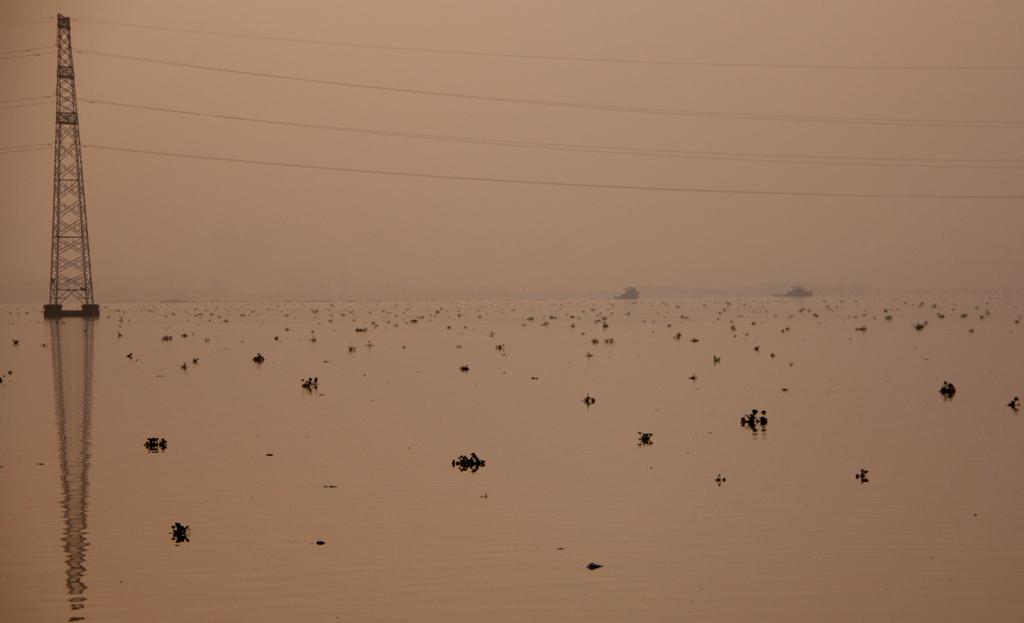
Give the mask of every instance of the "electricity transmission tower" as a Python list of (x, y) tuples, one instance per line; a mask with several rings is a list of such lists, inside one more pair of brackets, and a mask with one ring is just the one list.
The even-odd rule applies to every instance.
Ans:
[[(81, 150), (70, 33), (70, 18), (58, 14), (57, 42), (58, 52), (56, 97), (56, 119), (53, 218), (49, 304), (44, 306), (44, 316), (48, 318), (67, 316), (99, 317), (99, 307), (94, 301), (87, 224)], [(80, 310), (63, 310), (63, 303), (73, 298), (82, 304)]]

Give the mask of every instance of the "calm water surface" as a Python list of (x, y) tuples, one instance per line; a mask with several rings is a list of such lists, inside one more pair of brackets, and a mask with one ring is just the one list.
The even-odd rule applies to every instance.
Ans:
[[(108, 305), (99, 320), (44, 321), (39, 306), (0, 305), (0, 621), (443, 621), (470, 618), (481, 621), (822, 621), (1004, 621), (1024, 619), (1024, 469), (1024, 420), (1008, 403), (1024, 393), (1024, 294), (855, 298), (480, 302)], [(474, 452), (486, 463), (475, 471), (455, 469), (452, 460)], [(768, 424), (741, 425), (741, 416), (764, 409)], [(170, 531), (175, 522), (188, 526), (188, 541), (176, 543)], [(945, 380), (957, 387), (951, 401), (938, 393)], [(144, 447), (147, 438), (166, 439), (166, 449)]]

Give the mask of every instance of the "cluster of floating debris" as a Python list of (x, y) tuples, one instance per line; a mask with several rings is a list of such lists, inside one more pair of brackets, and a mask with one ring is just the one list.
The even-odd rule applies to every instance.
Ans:
[(759, 424), (761, 431), (765, 430), (766, 425), (768, 421), (766, 417), (766, 411), (761, 409), (759, 417), (758, 411), (755, 407), (750, 414), (741, 417), (741, 427), (749, 427), (752, 431), (757, 432)]
[(189, 526), (175, 522), (171, 532), (172, 540), (177, 544), (185, 542), (189, 542), (190, 532)]
[(956, 389), (953, 384), (948, 382), (949, 381), (944, 381), (943, 385), (939, 391), (943, 396), (946, 400), (952, 399), (956, 393)]
[(452, 466), (457, 468), (461, 471), (467, 471), (476, 472), (481, 467), (485, 466), (485, 461), (479, 458), (474, 452), (469, 457), (462, 455), (452, 461)]
[(151, 453), (156, 453), (165, 451), (167, 448), (167, 441), (163, 438), (148, 438), (146, 442), (144, 442), (144, 447)]
[[(748, 414), (741, 416), (741, 426), (748, 427), (755, 433), (755, 438), (760, 433), (766, 430), (767, 419), (765, 410), (754, 409)], [(474, 453), (469, 456), (462, 456), (452, 461), (453, 467), (457, 467), (461, 471), (471, 471), (476, 472), (479, 468), (484, 466), (485, 462)], [(189, 542), (189, 527), (176, 522), (172, 528), (172, 535), (176, 543)], [(149, 452), (154, 453), (166, 451), (167, 445), (167, 440), (160, 438), (150, 438), (145, 442), (145, 446)], [(696, 337), (686, 338), (684, 332), (678, 332), (669, 335), (676, 341), (687, 341), (693, 344), (697, 344), (701, 342), (706, 343), (712, 341), (708, 337), (702, 335), (700, 340)], [(946, 400), (952, 399), (955, 394), (956, 390), (952, 383), (944, 382), (940, 391)], [(311, 392), (318, 389), (318, 378), (314, 377), (306, 379), (302, 379), (302, 385), (303, 389)], [(594, 337), (590, 335), (582, 334), (586, 336), (585, 340), (594, 345), (602, 343), (607, 344), (615, 344), (615, 338), (602, 338)], [(652, 445), (652, 433), (645, 433), (638, 430), (639, 440), (638, 446), (640, 447)], [(868, 470), (862, 469), (855, 474), (855, 478), (862, 483), (868, 482)], [(181, 363), (181, 369), (186, 370), (191, 366), (197, 366), (199, 362), (199, 357), (191, 359), (191, 364), (186, 360)], [(1020, 398), (1015, 396), (1007, 405), (1015, 412), (1019, 410), (1020, 404)], [(596, 403), (596, 399), (592, 397), (588, 393), (582, 401), (588, 407)], [(607, 329), (609, 325), (606, 317), (601, 317), (593, 322)], [(916, 331), (921, 331), (928, 326), (928, 321), (923, 321), (913, 325)], [(501, 352), (504, 356), (506, 349), (506, 344), (493, 344), (496, 352)], [(257, 353), (252, 359), (255, 363), (260, 364), (264, 362), (265, 358), (261, 353)], [(727, 480), (718, 473), (718, 477), (714, 480), (720, 488)], [(867, 324), (854, 327), (854, 330), (860, 332), (866, 332), (868, 328)], [(713, 359), (712, 364), (717, 366), (721, 362), (721, 358), (717, 355), (713, 355)], [(603, 566), (592, 562), (591, 564), (586, 567), (592, 570)], [(737, 327), (738, 321), (734, 321), (730, 328), (733, 332), (737, 332)], [(464, 373), (469, 371), (470, 365), (463, 365), (459, 368)], [(760, 352), (759, 346), (748, 344), (746, 348), (753, 347), (754, 352)], [(353, 353), (357, 350), (355, 346), (347, 346), (348, 353)], [(364, 333), (368, 331), (365, 327), (355, 328), (356, 332)], [(169, 342), (173, 339), (172, 335), (164, 335), (162, 339)], [(697, 381), (697, 374), (695, 373), (688, 377), (691, 381)], [(893, 316), (889, 314), (885, 316), (885, 320), (891, 321)], [(773, 345), (766, 344), (766, 351), (771, 351)], [(782, 334), (791, 331), (789, 327), (782, 329)], [(186, 333), (181, 333), (180, 338), (186, 338), (190, 335)], [(369, 348), (373, 346), (373, 342), (367, 342), (365, 347)], [(374, 321), (371, 328), (378, 329), (378, 324)], [(495, 338), (495, 332), (491, 331), (489, 334), (491, 338)], [(742, 337), (751, 337), (750, 334), (741, 333)], [(280, 340), (278, 336), (274, 336), (274, 342), (279, 342)], [(414, 318), (408, 321), (415, 324), (418, 320)], [(129, 353), (126, 358), (133, 359), (133, 354)], [(309, 340), (315, 342), (317, 338), (315, 335)], [(0, 383), (8, 379), (0, 376)], [(317, 541), (317, 545), (323, 545), (325, 541)], [(944, 319), (944, 315), (940, 313), (937, 318)], [(968, 314), (961, 314), (960, 318), (966, 318)], [(18, 340), (12, 340), (15, 347), (18, 343)], [(557, 316), (550, 316), (550, 320), (555, 320)], [(478, 363), (474, 363), (475, 369), (479, 369)], [(537, 380), (539, 377), (533, 375), (532, 380)], [(574, 316), (569, 317), (575, 320), (581, 319)], [(548, 326), (549, 324), (546, 320), (542, 326)], [(577, 327), (574, 321), (571, 326), (573, 328)], [(535, 319), (531, 316), (527, 320), (532, 321)], [(587, 357), (592, 357), (592, 353), (587, 353)], [(343, 343), (339, 348), (346, 349)], [(486, 499), (487, 494), (479, 496)], [(774, 357), (775, 353), (771, 352), (771, 356)], [(784, 387), (781, 391), (788, 391)], [(701, 357), (706, 357), (706, 354), (702, 354)], [(818, 314), (813, 314), (816, 319)], [(1019, 324), (1019, 319), (1014, 322)], [(448, 329), (453, 328), (449, 324)], [(121, 337), (120, 331), (117, 337)], [(336, 487), (336, 485), (330, 485), (330, 487)], [(751, 322), (752, 325), (759, 324)], [(287, 331), (290, 329), (286, 328), (283, 330)], [(194, 337), (196, 333), (190, 334)], [(984, 319), (985, 315), (979, 318)], [(266, 456), (273, 456), (271, 453)], [(801, 312), (806, 311), (801, 308)], [(397, 321), (394, 326), (398, 326)], [(460, 344), (457, 348), (462, 348)], [(598, 352), (595, 348), (593, 352)], [(661, 443), (666, 443), (664, 439)], [(459, 317), (463, 316), (460, 312)], [(672, 324), (667, 325), (671, 328)], [(151, 335), (148, 339), (152, 340)], [(402, 349), (406, 348), (403, 344)], [(686, 316), (680, 316), (682, 319)], [(705, 371), (700, 373), (704, 375)], [(314, 314), (318, 310), (314, 310)], [(420, 319), (424, 318), (420, 315)], [(524, 322), (523, 326), (527, 326)], [(12, 374), (8, 371), (8, 375)]]

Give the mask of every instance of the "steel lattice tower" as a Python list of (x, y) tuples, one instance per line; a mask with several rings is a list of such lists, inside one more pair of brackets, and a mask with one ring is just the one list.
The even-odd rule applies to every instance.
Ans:
[[(58, 14), (57, 25), (58, 62), (57, 67), (54, 184), (52, 242), (49, 304), (44, 306), (44, 317), (75, 316), (99, 317), (99, 307), (94, 301), (88, 236), (80, 138), (70, 32), (70, 18)], [(69, 299), (75, 299), (81, 303), (81, 310), (63, 310), (63, 304)]]

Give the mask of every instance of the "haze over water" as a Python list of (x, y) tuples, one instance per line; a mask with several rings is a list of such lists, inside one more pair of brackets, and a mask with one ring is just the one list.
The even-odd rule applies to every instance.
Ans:
[[(4, 575), (0, 620), (182, 621), (436, 621), (471, 618), (484, 621), (986, 620), (1017, 620), (1024, 614), (1018, 594), (1024, 578), (1022, 419), (1008, 403), (1022, 391), (1024, 296), (956, 296), (508, 301), (359, 302), (109, 305), (99, 320), (44, 321), (37, 305), (0, 306), (0, 566)], [(462, 472), (451, 461), (474, 452), (485, 464)], [(754, 408), (765, 411), (766, 423), (740, 424)], [(188, 525), (188, 540), (176, 543), (170, 528)], [(951, 400), (938, 393), (946, 380), (956, 386)], [(166, 449), (144, 447), (148, 438), (166, 439)]]
[(285, 4), (195, 0), (0, 2), (0, 303), (43, 302), (47, 293), (52, 208), (56, 13), (70, 17), (96, 301), (522, 298), (609, 297), (632, 284), (649, 296), (769, 294), (800, 283), (822, 293), (1024, 290), (1024, 119), (1020, 104), (1024, 86), (1024, 4), (1015, 2), (945, 3), (926, 1), (836, 3), (819, 1), (700, 3), (671, 0), (526, 0), (510, 3), (451, 0), (296, 1)]
[[(1020, 323), (1024, 305), (1024, 115), (1024, 3), (732, 2), (554, 0), (502, 3), (456, 0), (253, 3), (238, 0), (0, 2), (0, 621), (622, 621), (1023, 620), (1024, 565)], [(98, 320), (45, 321), (54, 182), (56, 13), (70, 18), (77, 110), (81, 147)], [(807, 299), (771, 298), (798, 283), (815, 292)], [(610, 299), (629, 285), (640, 289), (638, 301)]]

